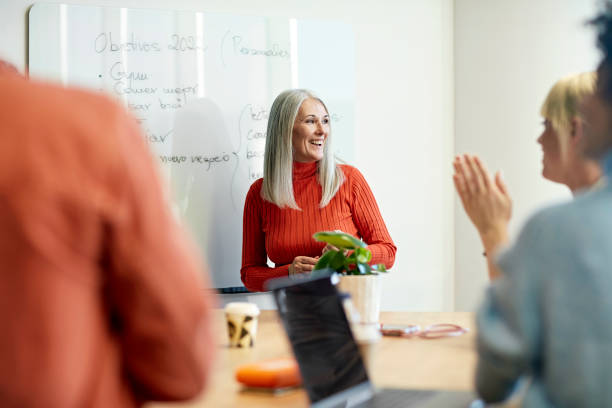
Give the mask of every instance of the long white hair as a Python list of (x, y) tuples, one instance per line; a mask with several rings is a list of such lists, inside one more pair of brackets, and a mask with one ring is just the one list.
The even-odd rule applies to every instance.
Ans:
[[(320, 102), (328, 113), (328, 109), (322, 101), (310, 91), (303, 89), (292, 89), (285, 91), (278, 95), (273, 103), (269, 114), (264, 157), (264, 171), (262, 191), (262, 197), (266, 200), (275, 204), (281, 208), (287, 207), (298, 210), (300, 209), (294, 197), (292, 176), (293, 172), (293, 152), (292, 139), (294, 123), (300, 107), (304, 100), (311, 98)], [(323, 157), (318, 163), (318, 181), (322, 188), (321, 208), (325, 207), (338, 191), (344, 179), (343, 172), (336, 164), (331, 145), (331, 128), (324, 145)]]

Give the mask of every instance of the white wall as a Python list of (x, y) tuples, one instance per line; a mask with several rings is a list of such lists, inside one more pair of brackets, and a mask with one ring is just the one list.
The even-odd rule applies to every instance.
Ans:
[[(289, 2), (282, 0), (175, 0), (72, 0), (71, 3), (131, 7), (188, 9), (258, 15), (305, 17), (343, 20), (352, 23), (356, 38), (356, 163), (372, 186), (391, 234), (399, 248), (395, 268), (385, 279), (383, 310), (472, 310), (479, 300), (486, 282), (486, 267), (477, 235), (456, 200), (451, 181), (453, 153), (467, 152), (480, 154), (491, 169), (502, 169), (515, 202), (511, 233), (515, 234), (528, 215), (537, 207), (553, 200), (570, 198), (565, 188), (543, 180), (540, 176), (541, 151), (535, 141), (541, 129), (538, 109), (550, 86), (564, 74), (593, 69), (598, 59), (591, 31), (582, 25), (584, 20), (594, 15), (596, 0), (455, 0), (386, 0)], [(21, 67), (25, 67), (26, 9), (32, 2), (24, 0), (3, 0), (0, 6), (0, 55)]]
[[(453, 153), (453, 4), (451, 0), (382, 1), (378, 0), (340, 1), (315, 0), (307, 2), (291, 2), (283, 0), (147, 0), (70, 0), (73, 4), (212, 11), (256, 15), (304, 17), (341, 20), (352, 23), (356, 38), (356, 163), (371, 185), (393, 238), (399, 248), (394, 269), (385, 279), (382, 310), (450, 310), (453, 306), (453, 194), (449, 168)], [(2, 0), (0, 7), (0, 55), (24, 69), (25, 65), (26, 25), (26, 9), (33, 2), (24, 0)]]
[[(528, 216), (535, 208), (553, 201), (570, 198), (569, 190), (563, 186), (546, 181), (541, 176), (541, 149), (536, 140), (542, 129), (539, 113), (540, 107), (549, 89), (556, 80), (565, 75), (595, 69), (599, 57), (594, 44), (594, 32), (583, 25), (584, 21), (594, 16), (596, 2), (592, 0), (515, 0), (509, 1), (473, 0), (456, 0), (454, 26), (455, 71), (455, 148), (457, 153), (474, 153), (480, 155), (491, 170), (502, 169), (514, 201), (513, 219), (511, 223), (511, 233), (514, 237)], [(486, 262), (482, 255), (482, 246), (476, 232), (461, 207), (460, 201), (455, 202), (455, 294), (455, 309), (460, 310), (472, 310), (481, 298), (486, 281)]]

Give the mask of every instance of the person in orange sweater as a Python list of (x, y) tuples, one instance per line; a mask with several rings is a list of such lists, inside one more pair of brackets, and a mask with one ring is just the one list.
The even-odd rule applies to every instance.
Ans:
[[(264, 159), (264, 177), (255, 181), (247, 194), (244, 208), (241, 280), (249, 291), (263, 291), (267, 280), (278, 277), (311, 272), (321, 254), (329, 248), (312, 238), (315, 232), (327, 230), (340, 230), (363, 239), (372, 253), (372, 264), (382, 263), (388, 268), (392, 267), (397, 249), (389, 234), (371, 190), (361, 173), (353, 166), (337, 164), (332, 152), (330, 120), (328, 111), (323, 101), (307, 90), (295, 89), (282, 92), (275, 100), (270, 110)], [(268, 258), (274, 263), (275, 267), (269, 267), (267, 263)]]
[(211, 359), (215, 353), (212, 320), (213, 297), (205, 290), (207, 278), (194, 247), (171, 213), (158, 174), (158, 170), (135, 120), (119, 105), (100, 94), (27, 80), (8, 65), (0, 62), (0, 190), (0, 318), (2, 325), (0, 340), (0, 407), (137, 407), (150, 400), (185, 400), (200, 394), (211, 371)]

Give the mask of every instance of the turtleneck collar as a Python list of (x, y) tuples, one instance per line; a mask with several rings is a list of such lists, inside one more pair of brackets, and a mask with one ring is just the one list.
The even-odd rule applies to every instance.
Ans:
[(318, 167), (318, 162), (303, 163), (294, 161), (293, 164), (293, 180), (305, 179), (313, 176), (317, 173)]

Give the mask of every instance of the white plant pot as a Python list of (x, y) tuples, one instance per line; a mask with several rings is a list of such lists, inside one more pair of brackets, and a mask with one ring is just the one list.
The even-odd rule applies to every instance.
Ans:
[(381, 279), (380, 275), (342, 275), (338, 284), (338, 289), (343, 292), (346, 292), (350, 294), (353, 305), (360, 315), (361, 323), (370, 324), (379, 323), (380, 304), (382, 292)]

